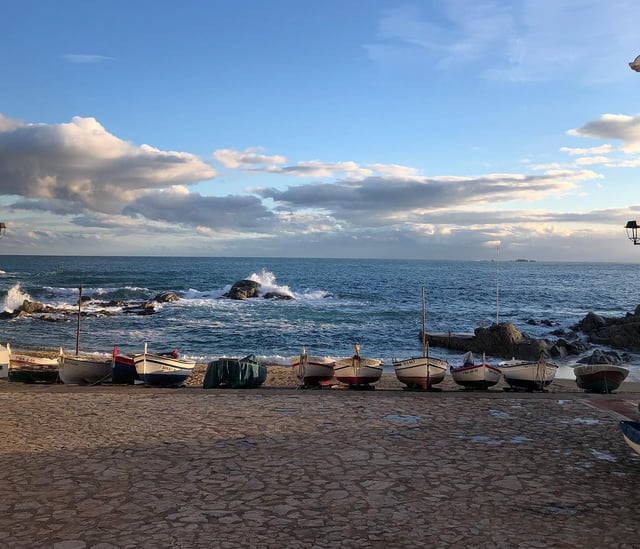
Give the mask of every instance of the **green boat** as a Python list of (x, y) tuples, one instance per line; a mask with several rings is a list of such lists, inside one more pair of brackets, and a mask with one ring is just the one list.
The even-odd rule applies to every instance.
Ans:
[(620, 366), (603, 363), (601, 364), (587, 364), (574, 367), (574, 372), (576, 376), (576, 382), (577, 386), (589, 392), (606, 394), (611, 393), (618, 389), (630, 371)]

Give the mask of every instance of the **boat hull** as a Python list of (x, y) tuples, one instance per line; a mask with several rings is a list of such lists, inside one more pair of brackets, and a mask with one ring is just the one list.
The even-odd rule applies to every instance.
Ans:
[(158, 355), (147, 353), (143, 353), (138, 355), (134, 355), (133, 359), (138, 377), (146, 384), (155, 386), (166, 387), (175, 387), (182, 386), (188, 379), (191, 375), (195, 366), (195, 361), (184, 360), (168, 356)]
[(351, 386), (367, 386), (375, 383), (380, 379), (383, 369), (383, 364), (381, 360), (356, 356), (336, 361), (334, 368), (335, 378), (342, 383)]
[(133, 359), (132, 357), (124, 355), (115, 355), (112, 366), (112, 384), (133, 384), (139, 380)]
[(440, 383), (444, 380), (448, 364), (446, 360), (433, 357), (414, 357), (401, 360), (394, 360), (393, 363), (397, 379), (409, 388), (421, 389), (426, 390), (432, 386)]
[(292, 367), (296, 370), (296, 376), (304, 386), (309, 387), (330, 385), (333, 381), (335, 376), (334, 368), (337, 361), (326, 357), (302, 355), (291, 360)]
[(530, 362), (530, 361), (511, 360), (498, 364), (501, 370), (505, 380), (511, 388), (532, 391), (541, 391), (552, 382), (555, 377), (558, 366), (543, 360)]
[(9, 381), (28, 383), (42, 383), (51, 384), (59, 382), (59, 376), (58, 372), (59, 366), (57, 359), (40, 357), (36, 357), (28, 355), (18, 355), (10, 354), (8, 376)]
[(111, 379), (112, 359), (95, 359), (79, 357), (62, 356), (60, 359), (59, 374), (60, 380), (65, 384), (92, 385), (98, 384), (104, 382), (109, 382)]
[(606, 364), (589, 364), (574, 367), (574, 372), (576, 376), (576, 383), (578, 387), (592, 393), (610, 393), (618, 389), (621, 384), (626, 378), (629, 372), (627, 369), (619, 366)]
[(473, 389), (487, 389), (496, 385), (500, 380), (502, 376), (502, 371), (496, 367), (485, 363), (483, 364), (466, 365), (450, 369), (454, 382), (466, 388)]
[(619, 423), (625, 441), (636, 453), (640, 454), (640, 422), (628, 421), (622, 421)]

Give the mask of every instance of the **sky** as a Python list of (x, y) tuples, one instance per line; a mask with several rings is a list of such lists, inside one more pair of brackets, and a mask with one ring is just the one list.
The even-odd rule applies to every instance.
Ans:
[(627, 239), (624, 224), (640, 217), (640, 75), (628, 66), (640, 52), (636, 0), (427, 0), (408, 2), (380, 0), (210, 0), (170, 1), (2, 0), (0, 43), (0, 220), (8, 227), (0, 243), (0, 254), (291, 257), (479, 260), (496, 258), (544, 261), (640, 261), (640, 250)]

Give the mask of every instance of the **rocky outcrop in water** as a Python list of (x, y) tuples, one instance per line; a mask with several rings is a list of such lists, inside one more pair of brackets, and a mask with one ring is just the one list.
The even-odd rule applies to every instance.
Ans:
[(604, 351), (597, 349), (589, 356), (576, 361), (582, 364), (602, 364), (621, 365), (630, 362), (632, 356), (628, 353), (623, 353), (621, 354), (616, 351)]
[[(223, 296), (230, 299), (241, 300), (252, 298), (256, 298), (260, 296), (259, 291), (261, 287), (260, 283), (250, 280), (242, 280), (233, 284), (232, 288)], [(294, 300), (293, 296), (273, 291), (271, 291), (264, 294), (264, 299), (273, 299)]]
[(587, 344), (578, 340), (577, 334), (569, 333), (555, 340), (534, 338), (522, 333), (512, 323), (498, 323), (488, 328), (482, 327), (476, 328), (473, 335), (465, 334), (427, 335), (429, 345), (462, 351), (472, 351), (477, 354), (482, 353), (491, 356), (509, 359), (514, 358), (526, 360), (536, 360), (541, 354), (547, 357), (563, 358), (569, 355), (578, 355), (589, 349)]
[(633, 313), (627, 313), (624, 317), (618, 318), (605, 317), (592, 312), (588, 313), (582, 321), (574, 328), (585, 333), (591, 343), (613, 347), (630, 351), (640, 351), (640, 304)]

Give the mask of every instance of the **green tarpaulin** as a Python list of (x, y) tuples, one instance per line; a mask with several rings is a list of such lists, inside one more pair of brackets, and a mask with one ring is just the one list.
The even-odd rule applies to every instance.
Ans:
[(203, 383), (203, 388), (216, 388), (220, 387), (239, 388), (245, 388), (256, 387), (262, 385), (266, 379), (267, 374), (267, 370), (266, 366), (257, 362), (254, 355), (250, 355), (241, 359), (227, 358), (221, 358), (215, 361), (209, 362), (205, 375)]

